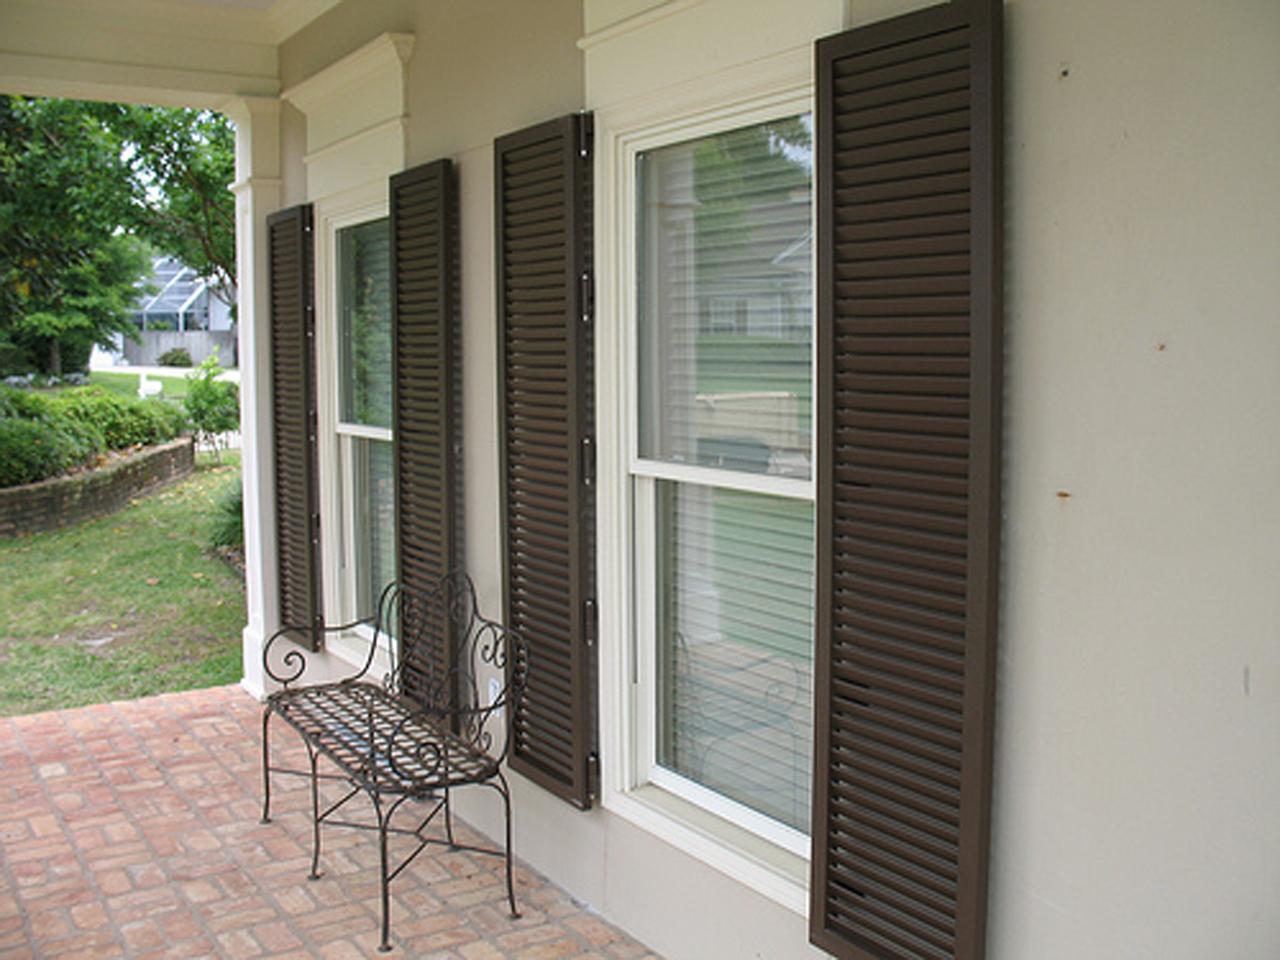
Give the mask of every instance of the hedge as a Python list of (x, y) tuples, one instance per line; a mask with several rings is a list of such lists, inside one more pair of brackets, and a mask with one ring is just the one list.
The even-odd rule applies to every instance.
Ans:
[(181, 409), (156, 399), (135, 400), (112, 394), (99, 387), (83, 387), (48, 393), (0, 388), (0, 488), (44, 480), (86, 463), (105, 451), (158, 443), (173, 439), (186, 428), (186, 419)]

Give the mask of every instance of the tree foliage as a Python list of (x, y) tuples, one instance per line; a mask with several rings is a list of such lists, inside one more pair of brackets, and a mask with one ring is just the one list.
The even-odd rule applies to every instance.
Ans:
[(83, 366), (93, 343), (109, 345), (115, 333), (135, 334), (127, 316), (149, 264), (148, 246), (177, 258), (212, 280), (216, 295), (229, 304), (235, 300), (235, 246), (234, 199), (227, 189), (234, 174), (234, 129), (228, 121), (211, 112), (46, 99), (0, 96), (0, 369), (42, 369), (52, 373)]
[(36, 366), (54, 373), (61, 372), (62, 347), (80, 348), (108, 341), (113, 333), (127, 330), (127, 292), (144, 273), (147, 258), (139, 253), (138, 241), (119, 236), (118, 227), (124, 212), (125, 197), (119, 187), (127, 173), (116, 139), (74, 102), (0, 96), (0, 362), (9, 367)]
[(234, 177), (235, 128), (224, 116), (208, 111), (115, 104), (85, 104), (119, 145), (129, 172), (129, 196), (121, 223), (146, 239), (155, 249), (174, 257), (212, 281), (216, 293), (227, 305), (235, 304), (235, 201), (228, 189)]

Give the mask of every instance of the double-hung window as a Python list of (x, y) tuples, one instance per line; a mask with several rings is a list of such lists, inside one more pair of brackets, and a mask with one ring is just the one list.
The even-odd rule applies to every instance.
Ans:
[(336, 230), (337, 358), (337, 426), (341, 528), (341, 567), (348, 617), (364, 617), (373, 613), (382, 588), (395, 577), (395, 511), (392, 394), (389, 224), (382, 218)]
[(813, 128), (809, 113), (734, 126), (635, 152), (634, 322), (630, 476), (634, 509), (633, 595), (641, 676), (639, 777), (802, 855), (807, 854), (810, 811), (814, 557), (813, 402)]

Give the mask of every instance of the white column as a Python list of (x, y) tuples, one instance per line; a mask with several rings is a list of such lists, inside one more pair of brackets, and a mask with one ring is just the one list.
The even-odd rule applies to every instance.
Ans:
[(236, 125), (236, 181), (230, 188), (236, 196), (236, 224), (239, 351), (247, 622), (243, 632), (243, 687), (260, 700), (269, 691), (261, 660), (262, 644), (278, 622), (278, 598), (276, 562), (271, 397), (268, 234), (265, 218), (280, 207), (282, 191), (280, 148), (280, 100), (273, 98), (243, 97), (224, 104), (223, 111)]

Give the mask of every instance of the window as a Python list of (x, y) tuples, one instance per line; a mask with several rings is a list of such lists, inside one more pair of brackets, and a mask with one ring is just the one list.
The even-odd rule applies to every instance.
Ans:
[(396, 576), (394, 464), (392, 425), (392, 393), (389, 223), (383, 218), (336, 230), (338, 407), (336, 428), (340, 468), (339, 495), (341, 514), (343, 584), (348, 600), (348, 617), (364, 617), (373, 613), (382, 588)]
[(649, 740), (640, 750), (641, 777), (799, 853), (807, 853), (810, 810), (814, 567), (812, 122), (805, 113), (756, 123), (636, 151), (634, 440), (630, 468), (635, 514), (634, 590), (640, 656), (648, 665), (640, 705)]

